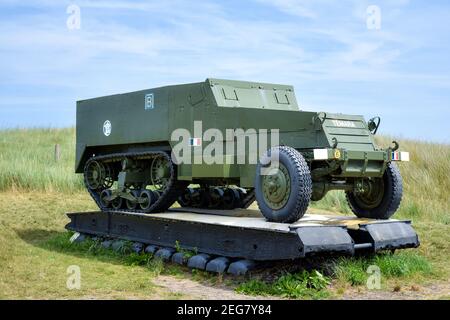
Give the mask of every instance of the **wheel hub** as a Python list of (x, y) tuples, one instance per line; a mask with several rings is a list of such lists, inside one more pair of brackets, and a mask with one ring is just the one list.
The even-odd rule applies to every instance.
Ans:
[(360, 183), (360, 186), (355, 193), (355, 198), (356, 200), (362, 208), (369, 209), (377, 207), (381, 202), (383, 198), (384, 192), (384, 184), (382, 178), (372, 178), (370, 179), (366, 179)]
[(278, 168), (274, 168), (269, 174), (263, 177), (262, 182), (262, 188), (264, 197), (268, 205), (273, 209), (278, 209), (283, 207), (286, 203), (289, 198), (290, 190), (290, 180), (288, 172), (284, 165), (280, 164)]

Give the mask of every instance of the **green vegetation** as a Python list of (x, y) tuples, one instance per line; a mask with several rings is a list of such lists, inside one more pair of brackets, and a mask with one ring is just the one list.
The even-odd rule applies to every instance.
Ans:
[(321, 274), (318, 270), (309, 271), (305, 271), (305, 270), (299, 273), (291, 274), (287, 273), (277, 278), (274, 282), (270, 283), (255, 279), (250, 280), (239, 285), (236, 290), (241, 293), (253, 295), (272, 295), (298, 299), (317, 299), (329, 297), (329, 293), (325, 289), (330, 283), (330, 279)]
[(175, 246), (176, 253), (177, 252), (183, 253), (184, 258), (188, 259), (192, 257), (193, 256), (198, 254), (198, 252), (197, 248), (192, 249), (194, 250), (189, 250), (183, 249), (179, 241), (176, 241)]
[[(242, 283), (237, 287), (237, 291), (243, 293), (253, 295), (274, 295), (292, 298), (303, 298), (318, 299), (325, 298), (330, 296), (330, 292), (326, 290), (332, 281), (338, 286), (366, 286), (370, 276), (379, 271), (380, 276), (381, 286), (386, 286), (390, 280), (395, 279), (395, 280), (402, 279), (405, 283), (408, 279), (413, 283), (420, 277), (428, 277), (433, 274), (432, 267), (430, 263), (425, 258), (414, 251), (404, 251), (397, 254), (386, 253), (373, 256), (364, 257), (340, 258), (335, 259), (329, 258), (327, 262), (320, 271), (314, 269), (310, 270), (305, 270), (295, 273), (284, 273), (269, 282), (261, 279), (252, 279)], [(328, 277), (323, 275), (329, 273)]]
[[(235, 287), (238, 292), (251, 295), (275, 295), (290, 298), (318, 299), (337, 296), (353, 289), (364, 291), (368, 276), (367, 269), (371, 264), (380, 267), (383, 290), (392, 291), (399, 285), (410, 286), (447, 283), (450, 276), (449, 257), (450, 229), (450, 203), (448, 199), (450, 163), (450, 146), (403, 140), (399, 141), (402, 149), (411, 152), (411, 163), (400, 163), (405, 191), (401, 208), (394, 218), (411, 220), (420, 237), (421, 243), (420, 249), (401, 251), (369, 257), (343, 258), (328, 261), (322, 268), (284, 272), (268, 278), (257, 274), (250, 279), (228, 279), (224, 276), (212, 276), (200, 271), (191, 272), (184, 268), (165, 263), (146, 254), (132, 253), (130, 242), (123, 242), (120, 252), (104, 249), (97, 241), (91, 241), (75, 246), (69, 243), (70, 234), (63, 229), (68, 220), (64, 212), (96, 210), (96, 206), (84, 190), (81, 176), (73, 174), (75, 129), (18, 129), (0, 131), (0, 298), (164, 298), (176, 299), (190, 296), (164, 290), (153, 283), (159, 275), (181, 277), (216, 285)], [(315, 211), (326, 210), (351, 214), (342, 192), (329, 193), (323, 201), (314, 204)], [(79, 265), (83, 273), (82, 290), (67, 290), (65, 285), (67, 277), (66, 269), (70, 265)], [(61, 145), (61, 159), (55, 162), (54, 155), (55, 144)], [(381, 146), (387, 146), (392, 139), (383, 137), (378, 139)], [(190, 255), (196, 253), (183, 249), (177, 244), (178, 251)], [(448, 297), (448, 290), (446, 294), (437, 293), (437, 297)]]
[[(75, 148), (75, 130), (71, 128), (69, 129), (26, 129), (4, 130), (0, 132), (0, 191), (11, 190), (32, 190), (66, 192), (81, 191), (84, 187), (83, 182), (80, 176), (74, 174)], [(55, 145), (59, 143), (61, 150), (61, 157), (59, 161), (55, 161)]]
[(70, 243), (70, 237), (72, 236), (72, 232), (65, 232), (55, 236), (39, 244), (45, 249), (85, 256), (89, 258), (95, 258), (102, 261), (108, 261), (112, 263), (120, 263), (129, 266), (138, 267), (136, 266), (144, 267), (150, 271), (154, 277), (162, 273), (168, 273), (173, 274), (179, 272), (181, 272), (179, 266), (173, 265), (167, 268), (162, 260), (158, 258), (154, 258), (152, 254), (142, 252), (138, 253), (133, 251), (132, 246), (133, 243), (129, 241), (123, 241), (115, 250), (103, 247), (99, 239), (95, 240), (89, 238), (80, 243)]
[(389, 278), (409, 277), (419, 275), (430, 275), (432, 272), (432, 268), (429, 262), (422, 256), (413, 251), (405, 251), (395, 254), (387, 253), (383, 254), (379, 254), (373, 257), (341, 258), (336, 261), (334, 268), (336, 278), (342, 282), (346, 282), (352, 285), (362, 285), (366, 284), (370, 270), (369, 266), (375, 266), (379, 268), (382, 279)]
[[(69, 248), (68, 243), (69, 233), (63, 228), (68, 221), (64, 213), (82, 210), (92, 210), (96, 207), (85, 193), (66, 194), (51, 192), (41, 192), (35, 193), (27, 192), (5, 191), (0, 194), (0, 299), (74, 299), (112, 299), (159, 298), (166, 299), (179, 298), (153, 284), (154, 270), (140, 266), (134, 266), (132, 261), (110, 256), (114, 253), (104, 253), (93, 245), (91, 250)], [(82, 279), (81, 290), (68, 290), (66, 286), (67, 276), (67, 268), (72, 265), (80, 266)]]

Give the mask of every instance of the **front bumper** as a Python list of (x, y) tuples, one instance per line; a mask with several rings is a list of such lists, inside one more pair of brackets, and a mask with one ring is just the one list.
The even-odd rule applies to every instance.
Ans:
[(409, 161), (409, 152), (392, 151), (391, 149), (385, 150), (369, 151), (365, 151), (326, 148), (322, 149), (313, 149), (313, 161), (320, 161), (333, 160), (339, 162), (340, 168), (334, 176), (345, 177), (377, 177), (382, 176), (386, 168), (387, 163), (394, 161)]

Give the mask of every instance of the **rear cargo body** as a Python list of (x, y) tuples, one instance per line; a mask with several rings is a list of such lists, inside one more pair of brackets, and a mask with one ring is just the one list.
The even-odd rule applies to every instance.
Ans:
[[(141, 150), (156, 148), (165, 148), (169, 150), (177, 141), (170, 141), (172, 131), (183, 127), (194, 134), (194, 121), (202, 121), (202, 129), (216, 128), (224, 132), (228, 129), (269, 129), (278, 129), (280, 134), (280, 144), (303, 150), (311, 150), (317, 148), (328, 148), (333, 145), (333, 139), (337, 139), (339, 148), (349, 151), (366, 152), (352, 154), (359, 160), (364, 160), (365, 156), (383, 161), (385, 157), (375, 152), (372, 138), (363, 117), (308, 112), (299, 110), (293, 87), (282, 85), (211, 79), (204, 82), (164, 87), (79, 101), (77, 105), (77, 137), (76, 172), (82, 172), (87, 157), (91, 155), (125, 151), (130, 149)], [(254, 165), (211, 165), (206, 169), (204, 165), (190, 165), (182, 164), (179, 170), (179, 178), (187, 180), (205, 177), (241, 177), (242, 185), (252, 185), (253, 177)], [(384, 165), (379, 163), (377, 169), (378, 173)], [(208, 145), (208, 141), (203, 141), (203, 149)], [(224, 153), (224, 160), (229, 155)], [(223, 143), (227, 140), (224, 134)], [(351, 162), (347, 167), (352, 168)]]
[[(76, 171), (81, 173), (86, 151), (97, 153), (108, 152), (112, 150), (122, 151), (121, 146), (167, 145), (175, 143), (170, 141), (171, 132), (179, 128), (184, 128), (193, 132), (193, 121), (202, 121), (204, 130), (211, 128), (216, 128), (220, 130), (240, 128), (268, 129), (275, 128), (282, 128), (281, 132), (292, 132), (302, 127), (311, 126), (298, 112), (298, 108), (292, 87), (270, 84), (253, 83), (208, 79), (206, 82), (164, 87), (80, 101), (77, 102), (77, 152)], [(312, 146), (316, 143), (310, 136), (301, 134), (297, 136), (303, 139)], [(107, 121), (110, 125), (110, 133), (105, 135), (104, 126)]]

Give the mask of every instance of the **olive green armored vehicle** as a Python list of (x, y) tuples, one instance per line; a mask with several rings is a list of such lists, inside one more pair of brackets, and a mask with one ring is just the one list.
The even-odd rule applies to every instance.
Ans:
[(409, 161), (409, 153), (397, 151), (398, 144), (382, 149), (375, 146), (374, 137), (380, 123), (379, 117), (367, 121), (361, 116), (304, 111), (299, 108), (292, 86), (273, 84), (213, 79), (208, 79), (204, 82), (163, 87), (85, 100), (77, 101), (76, 154), (76, 173), (83, 173), (86, 188), (102, 211), (118, 211), (148, 213), (165, 211), (177, 201), (182, 207), (228, 210), (248, 207), (255, 199), (261, 212), (269, 221), (291, 223), (304, 216), (310, 201), (319, 201), (331, 190), (345, 191), (349, 206), (358, 217), (388, 219), (398, 209), (402, 196), (402, 179), (394, 161)]

